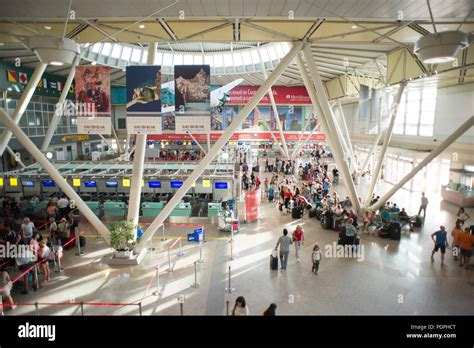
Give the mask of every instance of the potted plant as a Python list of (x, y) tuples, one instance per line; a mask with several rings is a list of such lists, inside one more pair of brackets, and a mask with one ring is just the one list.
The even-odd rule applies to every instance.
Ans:
[(116, 258), (130, 258), (133, 254), (133, 249), (136, 242), (134, 236), (135, 226), (132, 220), (128, 221), (111, 221), (108, 226), (110, 234), (110, 243), (111, 247), (117, 251), (114, 256)]

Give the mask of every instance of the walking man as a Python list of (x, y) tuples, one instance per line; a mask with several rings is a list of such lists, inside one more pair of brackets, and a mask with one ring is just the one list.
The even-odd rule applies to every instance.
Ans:
[(292, 244), (292, 240), (288, 235), (288, 230), (284, 228), (283, 232), (283, 236), (280, 237), (275, 248), (276, 251), (280, 245), (280, 250), (279, 254), (281, 263), (281, 271), (286, 270), (287, 266), (288, 258), (290, 251), (290, 245)]
[(426, 209), (429, 202), (427, 198), (426, 197), (424, 192), (422, 192), (421, 197), (421, 202), (419, 210), (418, 215), (421, 215), (422, 210), (423, 212), (423, 216), (426, 217)]
[(431, 236), (432, 239), (435, 244), (435, 246), (432, 252), (431, 259), (432, 262), (434, 262), (434, 254), (439, 250), (441, 250), (441, 266), (444, 267), (446, 266), (444, 262), (444, 258), (446, 250), (447, 245), (448, 247), (447, 237), (447, 233), (445, 229), (445, 226), (441, 225), (439, 231), (434, 232)]

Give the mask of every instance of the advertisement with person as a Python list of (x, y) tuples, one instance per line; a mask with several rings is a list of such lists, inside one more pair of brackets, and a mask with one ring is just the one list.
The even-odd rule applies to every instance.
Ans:
[(210, 112), (210, 65), (176, 65), (174, 68), (175, 92), (175, 111), (178, 115), (181, 114), (197, 113)]
[(214, 131), (223, 131), (224, 129), (224, 118), (225, 108), (221, 111), (217, 110), (217, 108), (214, 108), (211, 113), (211, 130)]
[(158, 134), (162, 132), (161, 114), (161, 66), (129, 66), (126, 70), (127, 100), (127, 130), (128, 134)]
[(283, 107), (277, 107), (278, 112), (278, 116), (282, 125), (282, 129), (288, 131), (301, 131), (302, 127), (302, 108), (299, 106), (288, 105)]
[(259, 217), (261, 198), (261, 190), (253, 190), (255, 191), (250, 191), (246, 192), (245, 197), (245, 221), (249, 222), (257, 220)]
[(225, 106), (224, 111), (223, 118), (224, 126), (224, 130), (230, 125), (237, 116), (239, 111), (239, 107), (237, 106)]
[(111, 134), (110, 76), (110, 67), (94, 66), (77, 66), (75, 75), (76, 87), (76, 95), (77, 125), (79, 134)]
[(265, 123), (269, 126), (271, 130), (275, 130), (275, 124), (272, 112), (270, 107), (263, 106), (259, 106), (258, 109), (253, 109), (256, 113), (257, 122), (259, 131), (268, 131), (268, 128), (263, 124)]

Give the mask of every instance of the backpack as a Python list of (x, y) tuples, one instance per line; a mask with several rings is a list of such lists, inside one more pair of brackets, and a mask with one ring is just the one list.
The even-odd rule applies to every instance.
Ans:
[[(69, 227), (67, 223), (63, 223), (65, 224), (59, 224), (58, 227), (57, 233), (58, 237), (62, 239), (66, 239), (70, 237), (70, 231)], [(61, 226), (62, 228), (62, 229), (60, 228)]]

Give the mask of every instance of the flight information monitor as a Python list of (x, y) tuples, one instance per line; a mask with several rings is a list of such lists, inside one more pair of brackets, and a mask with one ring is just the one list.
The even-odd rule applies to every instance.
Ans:
[(149, 181), (149, 188), (161, 188), (161, 182), (159, 181)]
[(183, 184), (183, 182), (181, 181), (171, 181), (171, 188), (172, 188), (176, 189), (181, 187)]
[(42, 183), (44, 187), (54, 187), (56, 186), (54, 181), (52, 180), (42, 180)]
[(215, 182), (215, 189), (228, 189), (228, 183), (226, 182)]
[(84, 182), (85, 187), (89, 188), (93, 188), (97, 187), (97, 185), (96, 181), (88, 181)]
[(33, 187), (35, 186), (33, 181), (27, 180), (23, 180), (22, 182), (22, 186), (25, 187)]

